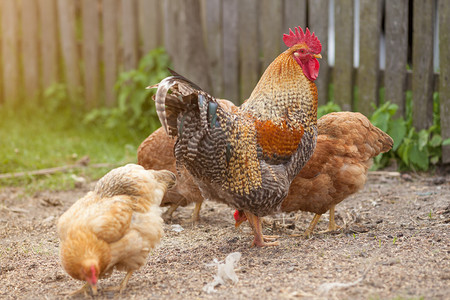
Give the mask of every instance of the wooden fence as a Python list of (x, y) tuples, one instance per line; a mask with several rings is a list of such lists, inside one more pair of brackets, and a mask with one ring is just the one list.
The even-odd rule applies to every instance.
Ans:
[[(55, 82), (65, 83), (72, 97), (83, 96), (87, 107), (110, 106), (115, 104), (114, 84), (119, 72), (135, 68), (141, 56), (157, 46), (165, 46), (172, 59), (174, 68), (216, 96), (230, 99), (236, 102), (247, 98), (265, 68), (285, 47), (282, 42), (282, 33), (286, 33), (289, 27), (308, 26), (321, 39), (323, 47), (320, 74), (317, 83), (321, 105), (330, 99), (329, 86), (333, 83), (333, 100), (347, 110), (356, 109), (368, 115), (371, 111), (371, 103), (378, 103), (380, 87), (384, 87), (385, 99), (400, 105), (399, 116), (405, 113), (405, 90), (412, 90), (414, 126), (419, 129), (430, 127), (432, 120), (433, 92), (440, 92), (442, 138), (450, 138), (450, 0), (278, 0), (30, 0), (0, 0), (0, 103), (22, 101), (38, 101), (44, 90)], [(435, 74), (433, 68), (433, 45), (435, 29), (439, 31), (439, 74)], [(354, 36), (359, 32), (359, 66), (354, 69)], [(381, 36), (385, 42), (385, 70), (379, 68)], [(328, 41), (334, 42), (334, 66), (329, 65)], [(450, 145), (443, 149), (445, 162), (450, 162)], [(360, 23), (355, 33), (354, 19), (359, 15)], [(358, 89), (358, 102), (354, 98), (356, 85)], [(329, 16), (334, 16), (334, 24), (330, 24)], [(334, 31), (334, 40), (328, 35)]]

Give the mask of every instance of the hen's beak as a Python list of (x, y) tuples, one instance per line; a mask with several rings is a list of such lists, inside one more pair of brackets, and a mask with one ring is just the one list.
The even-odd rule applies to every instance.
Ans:
[(98, 294), (97, 285), (95, 284), (96, 285), (91, 285), (91, 287), (93, 295), (97, 295)]
[(321, 59), (322, 58), (321, 54), (314, 54), (313, 56), (316, 58)]
[(148, 86), (145, 88), (148, 89), (158, 88), (158, 84), (154, 84), (156, 85)]

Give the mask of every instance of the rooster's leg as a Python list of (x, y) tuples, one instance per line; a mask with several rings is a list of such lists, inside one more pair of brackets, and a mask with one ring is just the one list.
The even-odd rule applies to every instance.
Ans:
[(309, 226), (305, 232), (304, 231), (304, 236), (309, 238), (318, 222), (321, 216), (321, 214), (315, 214), (315, 215)]
[(340, 227), (336, 225), (335, 220), (335, 205), (334, 205), (330, 208), (329, 212), (330, 216), (329, 215), (329, 220), (328, 229), (324, 231), (319, 232), (321, 233), (325, 233), (335, 231), (339, 229), (340, 229)]
[(195, 207), (192, 216), (192, 222), (194, 223), (198, 223), (200, 219), (200, 212), (203, 200), (195, 203)]
[(269, 236), (265, 237), (262, 233), (262, 229), (261, 222), (260, 218), (249, 212), (245, 211), (245, 214), (252, 228), (254, 235), (254, 240), (252, 244), (252, 246), (262, 247), (267, 246), (278, 246), (280, 242), (265, 242), (268, 240), (273, 240), (271, 236)]

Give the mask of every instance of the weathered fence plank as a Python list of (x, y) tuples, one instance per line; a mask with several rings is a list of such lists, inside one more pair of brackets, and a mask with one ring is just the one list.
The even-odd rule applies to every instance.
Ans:
[(258, 29), (258, 21), (257, 16), (254, 12), (258, 10), (258, 0), (247, 0), (239, 2), (239, 27), (241, 29), (239, 36), (240, 60), (240, 99), (242, 101), (248, 98), (259, 80), (259, 56), (254, 54), (259, 52)]
[[(304, 31), (307, 24), (307, 9), (306, 5), (308, 0), (284, 0), (284, 6), (283, 10), (284, 14), (283, 19), (283, 25), (282, 32), (288, 33), (289, 28), (294, 29), (292, 28), (300, 26)], [(283, 44), (281, 49), (285, 49), (287, 47)], [(327, 18), (321, 21), (325, 21), (327, 24)]]
[(82, 11), (83, 45), (82, 43), (83, 51), (82, 50), (84, 66), (84, 89), (86, 107), (91, 108), (99, 105), (99, 79), (100, 75), (99, 54), (99, 49), (98, 44), (100, 35), (98, 2), (93, 0), (82, 0)]
[(360, 37), (359, 41), (360, 47), (360, 59), (358, 71), (358, 82), (359, 96), (357, 108), (360, 112), (367, 116), (371, 115), (373, 111), (371, 104), (378, 104), (379, 84), (378, 80), (379, 76), (380, 43), (381, 25), (381, 0), (360, 0)]
[(222, 76), (223, 72), (223, 64), (222, 57), (223, 45), (222, 22), (222, 0), (208, 0), (204, 1), (205, 9), (205, 23), (206, 43), (206, 47), (208, 52), (209, 66), (209, 70), (211, 75), (212, 93), (217, 97), (224, 97), (223, 84), (223, 80)]
[(238, 104), (245, 99), (240, 99), (239, 86), (239, 63), (238, 65), (239, 57), (239, 45), (238, 47), (239, 39), (238, 31), (239, 15), (238, 7), (239, 1), (237, 0), (223, 0), (223, 9), (222, 24), (223, 32), (223, 72), (224, 98), (225, 98)]
[(103, 30), (102, 28), (103, 38), (103, 50), (102, 57), (103, 55), (104, 77), (105, 101), (106, 106), (110, 107), (114, 105), (116, 102), (114, 87), (117, 77), (118, 53), (117, 42), (118, 44), (118, 33), (117, 16), (118, 4), (117, 0), (109, 0), (107, 1), (103, 1), (102, 6), (102, 10), (103, 14), (102, 19)]
[[(450, 1), (439, 1), (438, 7), (439, 17), (439, 40), (440, 62), (439, 69), (440, 67), (439, 88), (440, 109), (441, 119), (441, 133), (443, 138), (446, 139), (450, 138), (450, 30), (449, 32), (450, 24)], [(442, 159), (444, 163), (450, 163), (450, 144), (442, 147)]]
[(58, 0), (58, 6), (59, 28), (61, 44), (61, 50), (64, 62), (65, 74), (69, 95), (72, 99), (76, 99), (79, 97), (80, 81), (81, 81), (79, 59), (75, 29), (75, 2), (72, 1)]
[(121, 14), (122, 24), (122, 31), (121, 38), (122, 36), (123, 58), (123, 70), (128, 71), (136, 68), (138, 64), (138, 27), (136, 15), (137, 15), (137, 0), (122, 0), (121, 2), (122, 16)]
[(335, 103), (339, 104), (343, 110), (352, 110), (353, 100), (353, 49), (354, 43), (353, 39), (354, 25), (354, 3), (350, 0), (335, 0), (335, 65), (333, 77), (334, 95), (334, 99)]
[(164, 24), (163, 19), (162, 2), (158, 0), (139, 0), (138, 5), (139, 30), (140, 42), (140, 50), (141, 56), (145, 55), (150, 51), (155, 48), (163, 45), (163, 32), (161, 29), (161, 25)]
[(18, 9), (16, 0), (3, 0), (0, 4), (0, 12), (2, 35), (2, 41), (3, 71), (3, 99), (5, 103), (13, 103), (17, 101), (19, 97), (19, 81), (20, 77), (19, 72), (18, 41), (19, 36), (18, 27)]
[(283, 32), (288, 32), (287, 30), (283, 30), (283, 18), (282, 20), (283, 12), (282, 1), (262, 0), (260, 3), (260, 20), (261, 49), (263, 56), (263, 72), (271, 62), (281, 53), (281, 49), (286, 49), (280, 47), (283, 45), (282, 36)]
[(397, 104), (399, 108), (396, 114), (397, 117), (405, 115), (405, 98), (407, 71), (408, 34), (408, 0), (398, 0), (396, 1), (386, 1), (385, 19), (386, 62), (384, 82), (385, 90), (385, 99), (393, 103)]
[(179, 32), (178, 28), (180, 27), (179, 23), (180, 19), (180, 12), (179, 10), (180, 0), (174, 0), (170, 1), (163, 1), (164, 23), (164, 44), (165, 48), (171, 59), (175, 70), (180, 63), (179, 57), (176, 52), (179, 51)]
[(45, 89), (58, 81), (58, 43), (56, 5), (56, 0), (39, 0), (41, 1), (36, 1), (39, 7), (39, 12), (40, 32), (41, 36), (40, 43), (40, 50), (42, 73), (42, 87)]
[(433, 111), (433, 101), (432, 97), (433, 89), (433, 25), (434, 1), (428, 1), (414, 0), (413, 5), (413, 47), (412, 51), (413, 59), (413, 84), (412, 88), (413, 96), (413, 125), (419, 130), (427, 128), (432, 125)]
[(23, 76), (25, 97), (27, 101), (34, 101), (38, 95), (40, 87), (39, 65), (38, 46), (38, 19), (37, 2), (34, 0), (22, 0), (22, 18), (21, 16), (22, 24), (22, 50), (23, 72)]
[(319, 104), (320, 105), (326, 104), (329, 100), (328, 93), (330, 78), (330, 74), (328, 60), (328, 28), (329, 0), (309, 0), (308, 5), (309, 11), (308, 15), (309, 25), (309, 29), (314, 32), (321, 42), (322, 46), (322, 52), (321, 50), (322, 59), (319, 59), (320, 68), (318, 77), (315, 82), (318, 90)]
[(179, 3), (180, 17), (179, 37), (177, 54), (180, 58), (179, 66), (177, 68), (181, 74), (185, 76), (200, 86), (201, 88), (210, 93), (211, 81), (209, 75), (207, 53), (203, 37), (203, 33), (202, 26), (201, 9), (199, 0), (184, 0)]

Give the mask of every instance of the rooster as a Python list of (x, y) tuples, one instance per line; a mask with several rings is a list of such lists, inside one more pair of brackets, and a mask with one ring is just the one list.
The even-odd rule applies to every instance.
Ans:
[(163, 222), (159, 205), (167, 189), (175, 184), (175, 176), (172, 172), (147, 170), (141, 166), (130, 164), (111, 171), (98, 181), (94, 190), (73, 204), (59, 219), (57, 225), (58, 234), (61, 241), (60, 250), (61, 264), (72, 278), (88, 282), (82, 288), (72, 294), (86, 292), (90, 285), (93, 293), (97, 295), (97, 279), (111, 275), (114, 268), (128, 272), (118, 289), (123, 291), (133, 272), (145, 263), (150, 250), (158, 244), (163, 233)]
[(166, 78), (153, 87), (157, 87), (155, 98), (157, 113), (163, 127), (170, 136), (177, 136), (174, 151), (177, 164), (184, 166), (194, 178), (204, 198), (225, 203), (237, 209), (244, 211), (252, 227), (254, 235), (253, 245), (260, 246), (278, 245), (278, 242), (269, 242), (262, 234), (260, 218), (279, 210), (282, 200), (287, 196), (290, 184), (314, 152), (317, 135), (317, 89), (314, 81), (318, 75), (321, 44), (317, 37), (307, 29), (305, 33), (300, 27), (282, 37), (288, 48), (268, 66), (248, 100), (237, 109), (231, 111), (223, 109), (215, 98), (205, 92), (194, 83), (172, 71), (173, 76)]
[[(288, 195), (283, 201), (280, 209), (284, 212), (289, 212), (301, 210), (316, 213), (304, 235), (310, 236), (323, 213), (330, 211), (328, 231), (333, 231), (337, 229), (334, 218), (335, 206), (352, 194), (363, 188), (367, 178), (367, 173), (372, 163), (374, 157), (391, 149), (394, 143), (390, 136), (371, 124), (365, 116), (359, 113), (347, 112), (340, 112), (327, 114), (318, 120), (318, 135), (316, 148), (313, 155), (291, 184)], [(248, 219), (243, 211), (237, 210), (234, 215), (237, 227)]]

